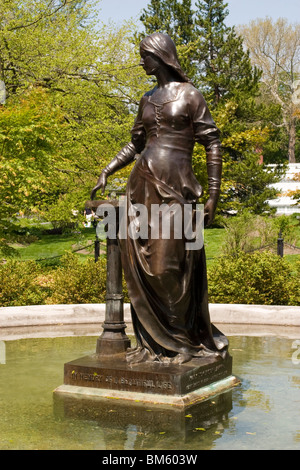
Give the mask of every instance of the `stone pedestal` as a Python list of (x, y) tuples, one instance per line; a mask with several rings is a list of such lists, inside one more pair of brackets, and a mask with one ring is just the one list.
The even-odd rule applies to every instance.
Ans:
[(228, 355), (226, 359), (205, 357), (193, 360), (185, 364), (178, 365), (154, 363), (143, 363), (135, 365), (126, 364), (125, 355), (120, 355), (109, 360), (101, 360), (101, 356), (96, 354), (80, 358), (65, 364), (64, 369), (64, 385), (55, 390), (56, 393), (76, 394), (106, 398), (116, 398), (126, 401), (137, 401), (183, 407), (190, 406), (211, 396), (227, 391), (237, 384), (238, 380), (232, 375), (232, 358)]

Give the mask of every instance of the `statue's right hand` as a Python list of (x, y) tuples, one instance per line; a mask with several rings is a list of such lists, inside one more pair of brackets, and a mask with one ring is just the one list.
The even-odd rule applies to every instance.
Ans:
[(102, 194), (104, 193), (106, 185), (107, 185), (107, 177), (106, 173), (102, 172), (98, 180), (96, 185), (93, 189), (91, 193), (91, 200), (93, 200), (95, 196), (97, 191), (100, 189), (102, 190)]

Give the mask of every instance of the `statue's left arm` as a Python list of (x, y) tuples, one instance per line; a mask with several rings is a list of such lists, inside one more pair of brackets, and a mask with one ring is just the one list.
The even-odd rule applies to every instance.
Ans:
[(206, 151), (206, 156), (208, 180), (208, 184), (209, 198), (205, 205), (204, 211), (205, 213), (205, 226), (212, 224), (220, 192), (222, 169), (222, 151), (218, 128), (213, 120), (206, 103), (201, 93), (194, 93), (193, 108), (193, 123), (195, 140), (204, 146)]

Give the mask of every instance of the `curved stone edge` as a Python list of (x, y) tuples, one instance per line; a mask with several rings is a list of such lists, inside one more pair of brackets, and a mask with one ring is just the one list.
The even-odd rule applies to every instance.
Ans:
[(211, 321), (215, 323), (241, 324), (256, 325), (270, 325), (293, 326), (300, 326), (300, 306), (284, 306), (262, 305), (225, 304), (210, 304)]
[[(0, 328), (12, 327), (68, 325), (97, 324), (101, 324), (105, 318), (105, 304), (76, 304), (72, 305), (50, 305), (15, 307), (0, 307)], [(293, 326), (300, 326), (300, 307), (296, 306), (276, 306), (229, 304), (210, 304), (210, 310), (211, 322), (219, 324), (270, 325)], [(124, 304), (124, 320), (126, 324), (131, 324), (130, 304)]]

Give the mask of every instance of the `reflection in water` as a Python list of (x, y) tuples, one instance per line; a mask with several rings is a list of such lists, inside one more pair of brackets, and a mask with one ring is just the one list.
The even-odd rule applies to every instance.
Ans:
[(66, 394), (54, 394), (54, 413), (57, 419), (80, 419), (96, 423), (104, 431), (105, 449), (120, 448), (124, 449), (129, 448), (137, 450), (142, 449), (155, 449), (164, 434), (168, 444), (169, 449), (178, 449), (178, 442), (185, 443), (188, 447), (194, 441), (199, 440), (199, 435), (214, 427), (216, 433), (210, 434), (212, 438), (211, 442), (206, 442), (206, 447), (211, 447), (215, 439), (222, 434), (228, 420), (228, 415), (232, 408), (232, 390), (197, 404), (183, 410), (179, 408), (158, 406), (141, 403), (125, 404), (116, 400), (77, 396), (70, 396)]
[(277, 337), (230, 337), (230, 351), (233, 358), (233, 372), (241, 381), (241, 385), (226, 393), (210, 399), (183, 412), (178, 409), (159, 408), (138, 403), (133, 406), (124, 406), (117, 400), (110, 400), (105, 404), (96, 400), (92, 406), (83, 399), (53, 401), (53, 390), (63, 383), (63, 364), (75, 358), (89, 354), (94, 351), (97, 337), (76, 337), (32, 339), (5, 342), (6, 352), (6, 364), (0, 364), (0, 449), (40, 449), (159, 450), (246, 449), (298, 449), (300, 442), (300, 417), (299, 402), (300, 366), (292, 362), (293, 340)]

